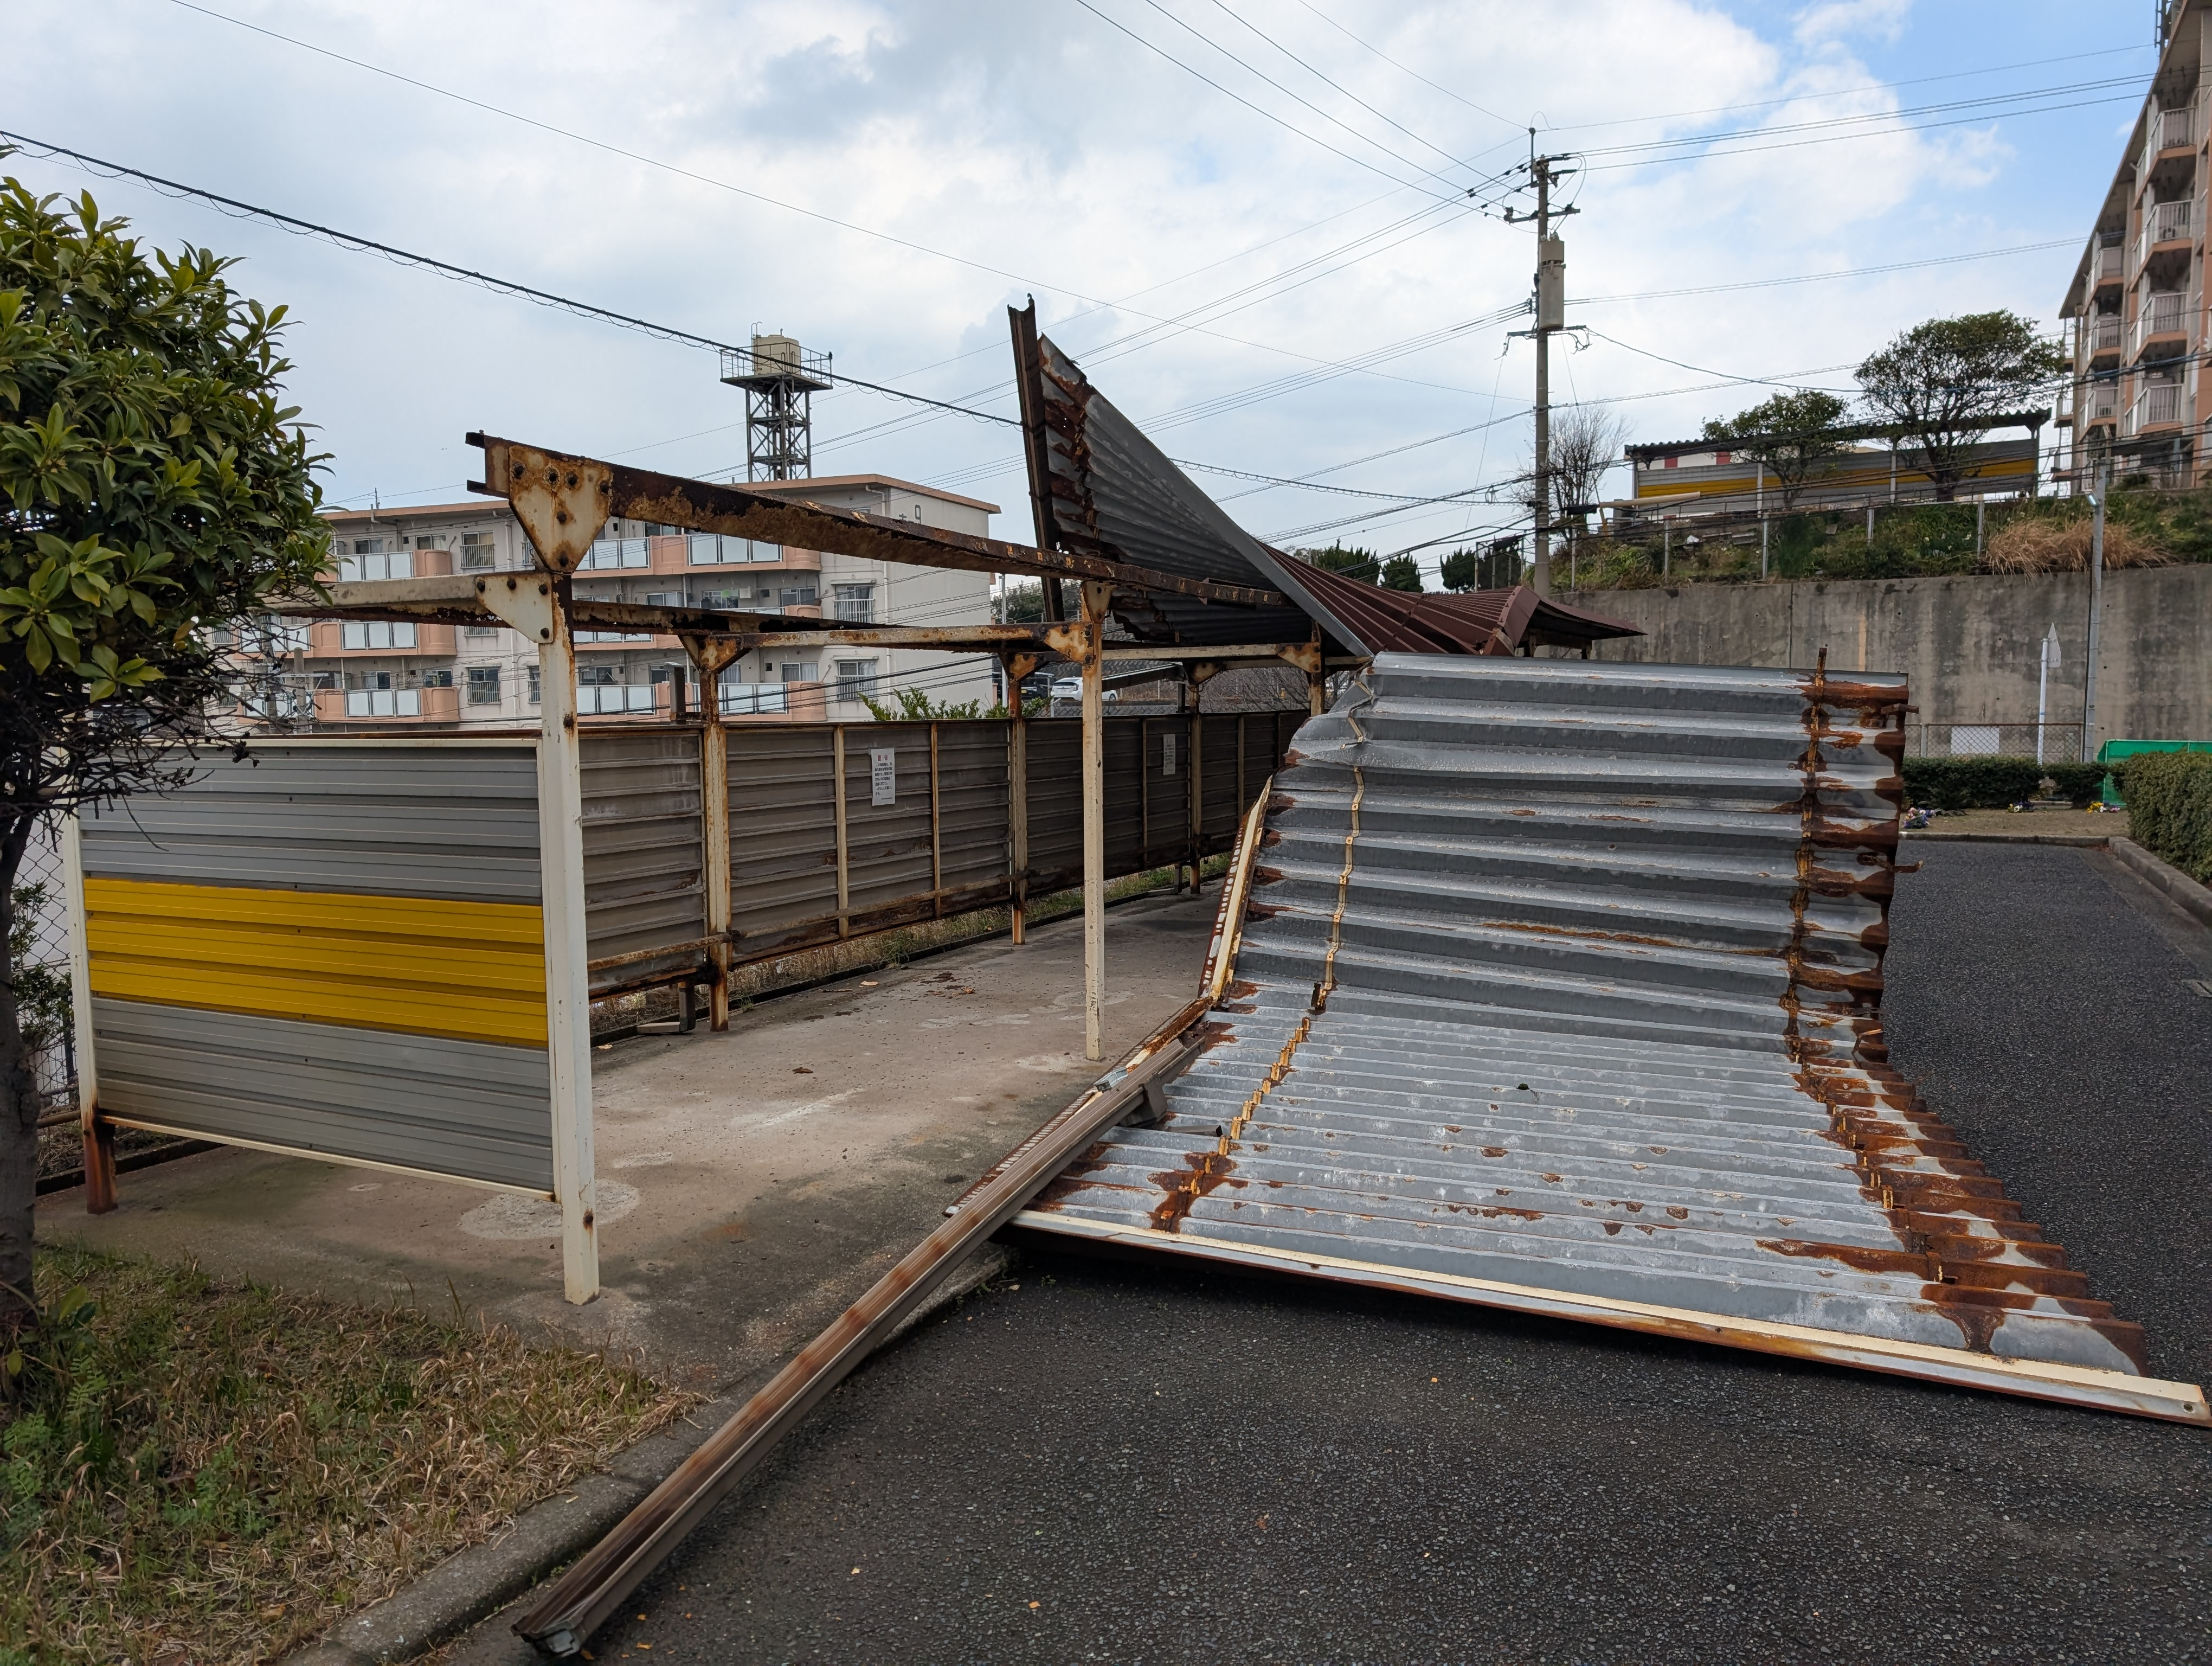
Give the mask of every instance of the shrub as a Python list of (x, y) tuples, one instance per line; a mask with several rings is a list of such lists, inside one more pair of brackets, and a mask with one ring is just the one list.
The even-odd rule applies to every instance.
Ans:
[(2092, 762), (2083, 763), (2055, 763), (2042, 766), (2045, 775), (2052, 781), (2056, 795), (2064, 798), (2076, 808), (2085, 807), (2100, 795), (2103, 781), (2107, 772), (2105, 765)]
[(2195, 752), (2140, 753), (2119, 762), (2114, 772), (2130, 813), (2130, 833), (2136, 842), (2200, 883), (2212, 884), (2212, 754)]
[(1902, 764), (1906, 800), (1911, 805), (1948, 812), (1978, 808), (2002, 808), (2036, 796), (2051, 766), (2039, 764), (2032, 758), (1993, 757), (1907, 757)]

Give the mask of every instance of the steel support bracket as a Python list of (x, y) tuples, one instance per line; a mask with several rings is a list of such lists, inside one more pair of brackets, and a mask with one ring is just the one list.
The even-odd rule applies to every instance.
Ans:
[(545, 568), (562, 575), (574, 571), (609, 519), (612, 501), (612, 471), (604, 463), (561, 455), (507, 441), (485, 441), (487, 487), (490, 493), (505, 496)]
[(556, 605), (553, 581), (542, 574), (514, 574), (503, 576), (475, 580), (474, 590), (487, 610), (534, 643), (543, 645), (554, 641)]

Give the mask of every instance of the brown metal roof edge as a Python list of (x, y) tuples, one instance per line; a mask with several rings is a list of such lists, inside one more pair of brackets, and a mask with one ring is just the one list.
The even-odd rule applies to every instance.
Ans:
[[(605, 516), (652, 521), (787, 545), (910, 564), (1048, 577), (1103, 580), (1133, 589), (1176, 592), (1211, 602), (1259, 607), (1284, 605), (1285, 598), (1267, 589), (1187, 578), (1091, 556), (1027, 546), (854, 510), (768, 495), (744, 487), (693, 480), (548, 449), (473, 432), (465, 440), (486, 451), (486, 475), (501, 480), (526, 456), (571, 473), (583, 470), (607, 482), (602, 509)], [(476, 480), (469, 489), (491, 498), (509, 498), (505, 487)]]

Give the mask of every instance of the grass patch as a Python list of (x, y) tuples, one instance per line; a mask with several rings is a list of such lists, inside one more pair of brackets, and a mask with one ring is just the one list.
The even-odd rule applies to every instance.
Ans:
[(0, 1663), (245, 1662), (270, 1658), (314, 1638), (341, 1615), (386, 1596), (455, 1549), (485, 1539), (520, 1509), (599, 1468), (607, 1456), (672, 1419), (698, 1397), (657, 1385), (604, 1354), (527, 1344), (512, 1330), (417, 1310), (378, 1310), (212, 1279), (189, 1265), (156, 1264), (62, 1245), (37, 1252), (45, 1313), (0, 1401), (0, 1547), (9, 1574), (0, 1586)]

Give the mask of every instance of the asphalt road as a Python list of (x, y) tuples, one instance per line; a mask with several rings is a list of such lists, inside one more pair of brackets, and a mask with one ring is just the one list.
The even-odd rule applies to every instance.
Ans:
[[(1187, 1268), (1031, 1253), (1012, 1287), (975, 1298), (914, 1333), (847, 1383), (592, 1644), (597, 1659), (801, 1662), (2212, 1662), (2212, 1433), (1479, 1310)], [(2124, 1315), (2144, 1322), (2160, 1372), (2202, 1380), (2212, 1368), (2206, 1208), (2212, 1168), (2212, 1000), (2192, 994), (2206, 940), (2106, 859), (2059, 848), (1925, 846), (1925, 869), (1900, 882), (1887, 1007), (1896, 1059)]]

